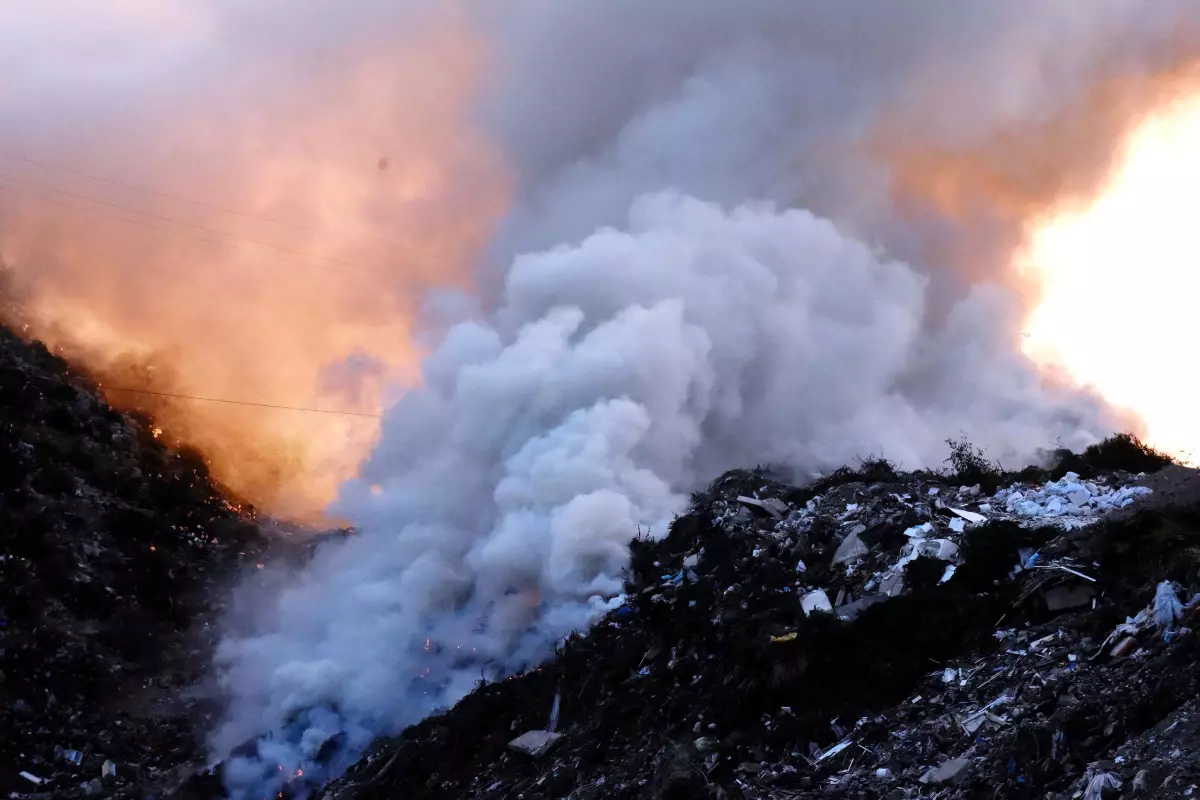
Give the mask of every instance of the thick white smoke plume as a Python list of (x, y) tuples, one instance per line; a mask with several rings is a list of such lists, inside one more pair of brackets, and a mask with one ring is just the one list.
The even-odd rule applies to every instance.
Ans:
[[(618, 603), (628, 544), (640, 530), (661, 536), (689, 490), (731, 467), (771, 462), (808, 474), (879, 453), (909, 468), (941, 464), (947, 438), (962, 432), (1012, 466), (1055, 444), (1084, 446), (1122, 424), (1096, 399), (1046, 382), (1019, 354), (1021, 306), (1001, 284), (945, 287), (955, 265), (916, 262), (964, 230), (935, 217), (920, 226), (898, 211), (888, 190), (888, 166), (851, 147), (889, 115), (900, 135), (940, 143), (977, 143), (994, 130), (1080, 98), (1090, 82), (1142, 62), (1136, 57), (1167, 38), (1179, 4), (1167, 3), (1154, 16), (1132, 1), (1079, 9), (1039, 4), (921, 2), (887, 8), (698, 1), (573, 4), (533, 1), (481, 6), (474, 16), (493, 49), (496, 75), (478, 110), (483, 126), (504, 150), (517, 177), (515, 202), (481, 265), (482, 301), (442, 305), (437, 348), (423, 366), (424, 382), (387, 413), (379, 444), (336, 506), (362, 533), (324, 550), (247, 632), (227, 638), (219, 656), (231, 696), (230, 715), (213, 739), (217, 757), (236, 751), (227, 775), (235, 791), (260, 790), (300, 770), (317, 777), (340, 770), (375, 735), (392, 732), (463, 696), (479, 678), (522, 667), (548, 654), (555, 641)], [(997, 239), (980, 240), (980, 253), (997, 258)]]
[[(1014, 312), (1001, 293), (981, 289), (963, 302), (937, 337), (921, 331), (927, 282), (910, 268), (880, 255), (805, 211), (744, 207), (732, 211), (669, 192), (639, 199), (624, 230), (602, 229), (576, 245), (523, 256), (512, 265), (496, 324), (459, 324), (425, 365), (425, 387), (407, 395), (387, 416), (380, 446), (343, 494), (338, 511), (361, 524), (362, 534), (324, 552), (272, 611), (268, 634), (227, 641), (222, 653), (236, 700), (221, 742), (227, 748), (300, 715), (290, 735), (262, 750), (270, 769), (307, 770), (330, 735), (349, 730), (356, 746), (462, 697), (487, 669), (502, 672), (543, 657), (555, 641), (618, 603), (628, 544), (639, 530), (662, 536), (689, 488), (728, 466), (768, 461), (817, 470), (878, 451), (909, 466), (936, 464), (945, 456), (944, 437), (968, 428), (995, 453), (1027, 458), (1050, 441), (1084, 445), (1104, 429), (1097, 408), (1042, 386), (1006, 342)], [(235, 762), (257, 779), (263, 764)]]

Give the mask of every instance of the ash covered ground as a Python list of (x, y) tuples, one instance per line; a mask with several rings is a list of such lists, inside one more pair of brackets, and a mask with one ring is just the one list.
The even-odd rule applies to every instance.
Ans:
[[(729, 472), (698, 493), (662, 541), (636, 540), (623, 604), (593, 629), (560, 641), (554, 658), (523, 674), (480, 686), (459, 704), (378, 745), (340, 780), (318, 787), (298, 776), (283, 788), (285, 798), (541, 798), (1046, 797), (1186, 796), (1200, 784), (1200, 724), (1194, 701), (1200, 679), (1200, 640), (1192, 633), (1200, 584), (1200, 478), (1126, 437), (1117, 437), (1082, 454), (1056, 453), (1052, 469), (1004, 473), (964, 442), (953, 443), (946, 471), (903, 473), (881, 459), (846, 468), (806, 486), (791, 486), (765, 469)], [(222, 764), (206, 768), (204, 738), (221, 706), (207, 669), (235, 579), (263, 563), (302, 561), (307, 552), (210, 481), (200, 458), (165, 447), (152, 424), (111, 411), (87, 381), (42, 347), (0, 330), (0, 431), (6, 448), (0, 630), (3, 652), (0, 717), (0, 790), (11, 797), (223, 798)]]

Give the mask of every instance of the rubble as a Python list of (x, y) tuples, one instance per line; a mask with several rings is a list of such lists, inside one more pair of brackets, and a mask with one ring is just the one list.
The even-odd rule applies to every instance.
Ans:
[(786, 504), (777, 498), (768, 498), (765, 500), (761, 500), (754, 498), (739, 496), (736, 501), (744, 505), (762, 509), (776, 519), (780, 519), (787, 513), (788, 509)]
[(1094, 590), (1088, 584), (1063, 584), (1047, 590), (1043, 594), (1048, 610), (1054, 612), (1083, 607), (1090, 605), (1094, 597)]
[[(1082, 797), (1088, 786), (1111, 793), (1113, 780), (1132, 787), (1137, 768), (1107, 764), (1115, 749), (1185, 703), (1200, 689), (1200, 643), (1191, 632), (1193, 607), (1164, 600), (1163, 580), (1192, 591), (1200, 587), (1200, 512), (1200, 476), (1190, 502), (1156, 506), (1150, 475), (1093, 469), (1074, 456), (1072, 474), (995, 475), (958, 485), (953, 474), (898, 474), (885, 464), (867, 464), (803, 488), (783, 486), (756, 472), (730, 472), (699, 495), (663, 541), (635, 541), (627, 586), (628, 612), (615, 612), (590, 632), (563, 641), (554, 660), (498, 683), (483, 685), (454, 708), (379, 744), (377, 751), (323, 791), (329, 800), (401, 796), (421, 798), (732, 798), (974, 796)], [(541, 724), (523, 709), (542, 708), (561, 691), (561, 741), (542, 761), (516, 760), (505, 752), (503, 731)], [(786, 514), (750, 513), (744, 498), (785, 502)], [(1036, 514), (1008, 513), (1008, 499), (1016, 492), (1043, 510)], [(378, 761), (398, 759), (385, 781), (367, 783)], [(1055, 496), (1089, 511), (1058, 513)], [(1155, 623), (1159, 606), (1175, 615), (1167, 629)], [(1070, 496), (1082, 482), (1089, 496)]]
[(545, 730), (534, 730), (526, 733), (509, 742), (509, 748), (525, 753), (536, 758), (546, 753), (563, 735)]
[(940, 785), (957, 783), (965, 777), (971, 766), (971, 760), (964, 758), (956, 758), (948, 761), (935, 768), (931, 768), (919, 778), (920, 783)]

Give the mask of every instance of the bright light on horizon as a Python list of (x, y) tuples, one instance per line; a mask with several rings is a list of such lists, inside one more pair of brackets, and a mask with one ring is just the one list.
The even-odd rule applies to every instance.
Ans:
[(1092, 205), (1081, 211), (1038, 220), (1021, 263), (1041, 285), (1042, 296), (1026, 325), (1025, 352), (1046, 370), (1065, 372), (1078, 383), (1095, 387), (1108, 401), (1137, 413), (1146, 423), (1148, 444), (1192, 460), (1200, 450), (1200, 372), (1195, 357), (1200, 345), (1198, 305), (1200, 301), (1200, 95), (1159, 112), (1131, 135), (1109, 182)]

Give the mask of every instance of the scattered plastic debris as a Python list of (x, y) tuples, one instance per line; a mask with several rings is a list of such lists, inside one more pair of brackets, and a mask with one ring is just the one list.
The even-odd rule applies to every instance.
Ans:
[(939, 766), (932, 768), (922, 775), (919, 779), (921, 783), (939, 785), (959, 783), (966, 775), (971, 768), (971, 760), (964, 758), (955, 758), (947, 761)]
[(1091, 777), (1087, 781), (1087, 785), (1084, 791), (1083, 796), (1084, 800), (1103, 800), (1103, 794), (1105, 789), (1119, 790), (1123, 783), (1110, 773), (1102, 772)]
[(1163, 581), (1158, 584), (1153, 602), (1155, 623), (1163, 630), (1170, 630), (1181, 617), (1183, 612), (1183, 606), (1179, 600), (1174, 586), (1171, 581)]
[(759, 508), (765, 511), (776, 519), (781, 519), (788, 512), (787, 504), (777, 498), (769, 498), (765, 500), (742, 496), (738, 496), (736, 500), (744, 505)]
[(83, 753), (75, 749), (65, 749), (60, 747), (56, 747), (55, 752), (57, 757), (66, 762), (78, 765), (82, 763)]
[(823, 761), (842, 752), (849, 747), (853, 743), (849, 740), (844, 740), (834, 745), (824, 752), (818, 755), (815, 760), (817, 763)]
[(1132, 782), (1131, 787), (1134, 793), (1140, 793), (1147, 790), (1147, 771), (1144, 769), (1140, 769), (1136, 774)]
[(817, 590), (804, 595), (801, 601), (801, 607), (806, 616), (816, 611), (824, 611), (831, 612), (833, 607), (825, 591), (823, 590)]
[(555, 745), (562, 738), (562, 734), (544, 730), (533, 730), (525, 733), (509, 742), (510, 748), (527, 754), (535, 758), (539, 758)]
[(831, 563), (840, 565), (852, 563), (864, 557), (870, 551), (867, 547), (859, 538), (857, 528), (849, 533), (839, 546)]
[(997, 492), (993, 499), (1002, 504), (1008, 514), (1023, 517), (1045, 518), (1051, 521), (1060, 520), (1069, 527), (1090, 522), (1101, 513), (1130, 506), (1137, 498), (1153, 493), (1148, 487), (1132, 485), (1121, 486), (1114, 489), (1094, 482), (1082, 483), (1077, 473), (1069, 472), (1062, 478), (1046, 484), (1039, 488), (1021, 488), (1015, 485)]
[[(1074, 783), (1081, 798), (1083, 769), (1103, 758), (1151, 697), (1184, 696), (1200, 687), (1200, 678), (1164, 680), (1162, 670), (1195, 666), (1186, 608), (1172, 638), (1153, 637), (1154, 613), (1127, 605), (1150, 600), (1178, 543), (1103, 524), (1092, 532), (1067, 521), (1102, 522), (1105, 511), (1059, 518), (1010, 515), (992, 493), (998, 481), (959, 488), (948, 482), (930, 496), (928, 478), (879, 470), (864, 480), (855, 472), (808, 489), (786, 488), (752, 472), (731, 472), (694, 497), (695, 506), (660, 540), (635, 541), (625, 591), (628, 613), (614, 611), (586, 636), (568, 638), (556, 659), (502, 682), (482, 686), (451, 710), (416, 727), (378, 757), (401, 758), (407, 766), (368, 786), (379, 767), (364, 764), (324, 791), (340, 800), (372, 796), (631, 798), (734, 796), (757, 800), (773, 797), (1044, 796)], [(548, 705), (558, 695), (571, 732), (542, 765), (495, 753), (495, 745), (541, 719), (526, 719), (525, 707)], [(1093, 625), (1098, 616), (1136, 620), (1102, 645)], [(1116, 490), (1126, 478), (1092, 472), (1095, 497)], [(737, 498), (780, 498), (780, 517)], [(1047, 615), (1045, 597), (1063, 599), (1073, 613)], [(1010, 481), (1034, 501), (1047, 484)], [(1128, 783), (1139, 763), (1103, 768)], [(1136, 646), (1124, 659), (1108, 655), (1126, 637)], [(982, 523), (946, 508), (982, 514), (985, 503), (994, 507)], [(1138, 548), (1137, 558), (1121, 557), (1131, 544)]]
[(967, 510), (955, 508), (948, 508), (951, 512), (964, 520), (973, 524), (984, 524), (988, 519), (983, 514)]

